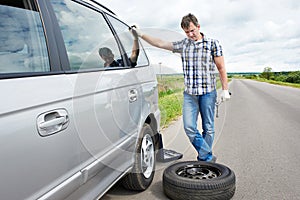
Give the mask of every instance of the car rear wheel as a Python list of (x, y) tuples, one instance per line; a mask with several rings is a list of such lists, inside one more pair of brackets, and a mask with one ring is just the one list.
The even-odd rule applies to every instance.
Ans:
[(135, 157), (135, 162), (132, 171), (122, 179), (122, 184), (125, 188), (133, 190), (138, 190), (142, 191), (148, 188), (152, 182), (154, 176), (155, 170), (156, 161), (155, 156), (155, 146), (153, 130), (151, 129), (150, 125), (146, 124), (145, 124), (142, 129), (141, 138), (139, 138), (136, 150)]
[(165, 194), (170, 198), (174, 200), (198, 200), (211, 199), (222, 200), (231, 199), (235, 192), (235, 175), (233, 171), (227, 167), (223, 165), (219, 164), (200, 161), (190, 161), (186, 162), (182, 162), (176, 163), (166, 168), (163, 174), (163, 185)]

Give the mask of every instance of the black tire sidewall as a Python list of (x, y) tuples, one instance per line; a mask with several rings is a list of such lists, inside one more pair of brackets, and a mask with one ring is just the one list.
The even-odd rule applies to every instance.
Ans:
[[(204, 199), (212, 197), (211, 199), (230, 199), (233, 195), (235, 191), (235, 175), (233, 171), (227, 167), (221, 164), (205, 162), (201, 161), (188, 161), (186, 162), (179, 162), (172, 165), (166, 168), (163, 174), (163, 181), (164, 191), (166, 195), (173, 199), (181, 200), (182, 199)], [(221, 175), (215, 178), (209, 179), (192, 179), (179, 176), (177, 173), (178, 169), (189, 165), (201, 165), (201, 167), (215, 168), (221, 172)]]

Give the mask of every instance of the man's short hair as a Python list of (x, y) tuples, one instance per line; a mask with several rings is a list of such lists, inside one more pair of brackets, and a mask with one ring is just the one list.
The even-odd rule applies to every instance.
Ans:
[(193, 14), (189, 13), (189, 14), (183, 17), (181, 23), (181, 27), (184, 29), (189, 28), (190, 24), (191, 21), (195, 26), (198, 26), (199, 24), (197, 19)]
[(100, 48), (98, 52), (100, 56), (113, 57), (114, 57), (114, 55), (111, 50), (112, 49), (110, 49), (106, 47), (101, 47), (103, 48)]

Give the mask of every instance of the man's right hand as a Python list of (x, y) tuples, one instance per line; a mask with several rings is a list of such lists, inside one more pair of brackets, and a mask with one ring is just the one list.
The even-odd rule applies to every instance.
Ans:
[(222, 103), (224, 101), (226, 101), (230, 99), (230, 92), (227, 90), (222, 90), (221, 95), (221, 99)]
[(133, 35), (135, 36), (142, 37), (143, 35), (143, 34), (139, 28), (135, 25), (133, 25), (132, 27), (131, 25), (131, 30)]

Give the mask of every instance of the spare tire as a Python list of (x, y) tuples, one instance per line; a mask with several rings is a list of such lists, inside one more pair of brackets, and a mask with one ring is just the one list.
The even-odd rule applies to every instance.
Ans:
[(163, 185), (164, 193), (170, 198), (174, 200), (208, 200), (206, 199), (224, 200), (231, 199), (235, 192), (235, 184), (236, 180), (234, 172), (229, 168), (223, 165), (216, 163), (212, 163), (200, 161), (189, 161), (185, 162), (179, 162), (172, 165), (166, 168), (163, 174)]

